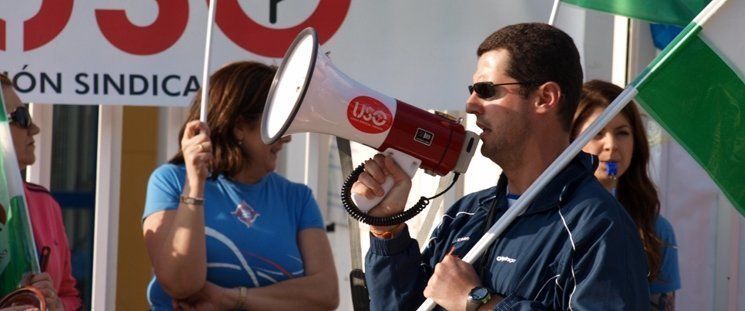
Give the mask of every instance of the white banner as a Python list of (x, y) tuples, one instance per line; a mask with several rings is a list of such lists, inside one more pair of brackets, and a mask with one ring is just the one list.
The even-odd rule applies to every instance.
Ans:
[[(487, 34), (505, 25), (520, 22), (547, 21), (551, 7), (550, 0), (474, 0), (465, 2), (446, 0), (386, 0), (364, 1), (338, 0), (218, 0), (212, 50), (212, 71), (231, 61), (254, 60), (276, 64), (298, 32), (308, 26), (317, 28), (323, 51), (329, 51), (336, 66), (352, 77), (376, 90), (423, 108), (462, 110), (476, 60), (475, 49)], [(207, 0), (26, 0), (0, 2), (0, 71), (5, 72), (16, 82), (19, 94), (26, 101), (46, 103), (184, 106), (189, 104), (200, 84), (207, 16)]]

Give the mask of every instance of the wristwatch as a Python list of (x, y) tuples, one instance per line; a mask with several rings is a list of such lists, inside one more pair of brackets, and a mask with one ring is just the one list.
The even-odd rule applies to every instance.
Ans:
[(470, 291), (467, 302), (466, 307), (466, 311), (475, 311), (481, 306), (487, 303), (491, 298), (489, 291), (486, 287), (481, 286), (477, 286)]

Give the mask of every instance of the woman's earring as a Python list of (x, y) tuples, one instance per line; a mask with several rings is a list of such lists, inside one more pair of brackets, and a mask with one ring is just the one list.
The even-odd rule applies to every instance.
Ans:
[(237, 142), (237, 143), (239, 146), (243, 146), (243, 142), (242, 138), (236, 138)]

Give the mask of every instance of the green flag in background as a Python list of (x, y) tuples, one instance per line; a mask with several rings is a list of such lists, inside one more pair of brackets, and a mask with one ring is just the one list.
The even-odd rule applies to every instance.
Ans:
[(561, 1), (586, 8), (629, 17), (645, 20), (652, 22), (666, 24), (687, 25), (705, 7), (709, 0), (561, 0)]
[(39, 272), (39, 264), (30, 221), (26, 207), (22, 181), (14, 149), (4, 99), (0, 91), (0, 223), (0, 298), (16, 288), (26, 272)]
[(636, 98), (649, 114), (669, 132), (697, 161), (708, 173), (741, 214), (745, 215), (745, 41), (742, 33), (745, 28), (745, 0), (713, 0), (647, 68), (632, 84), (638, 91)]

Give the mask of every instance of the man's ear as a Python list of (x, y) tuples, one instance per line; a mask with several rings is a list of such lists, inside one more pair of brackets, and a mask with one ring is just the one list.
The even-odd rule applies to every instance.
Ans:
[(550, 81), (545, 83), (538, 87), (536, 100), (535, 103), (536, 107), (536, 112), (541, 114), (550, 112), (558, 109), (559, 102), (562, 95), (560, 86), (556, 82)]

